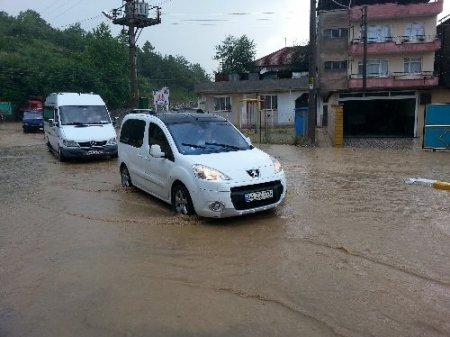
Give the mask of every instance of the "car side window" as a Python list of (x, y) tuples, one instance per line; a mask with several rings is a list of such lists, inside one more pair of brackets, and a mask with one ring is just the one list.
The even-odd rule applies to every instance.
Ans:
[(138, 148), (142, 147), (143, 143), (146, 122), (141, 120), (129, 119), (123, 124), (122, 129), (120, 135), (120, 142)]
[(161, 147), (161, 151), (165, 153), (167, 159), (174, 161), (174, 158), (172, 150), (166, 136), (161, 128), (157, 125), (153, 123), (150, 123), (149, 128), (149, 146), (154, 145), (158, 145)]

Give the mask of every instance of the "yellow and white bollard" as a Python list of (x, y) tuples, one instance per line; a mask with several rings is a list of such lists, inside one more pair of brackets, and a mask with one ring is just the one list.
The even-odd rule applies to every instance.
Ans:
[(420, 178), (409, 178), (405, 180), (405, 183), (410, 184), (421, 185), (436, 188), (434, 189), (446, 190), (450, 191), (450, 183), (446, 182), (428, 179)]

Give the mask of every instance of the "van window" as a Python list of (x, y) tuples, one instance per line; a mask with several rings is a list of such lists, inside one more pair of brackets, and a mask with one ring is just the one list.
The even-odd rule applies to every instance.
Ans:
[(120, 142), (126, 144), (139, 148), (143, 145), (144, 134), (145, 130), (146, 122), (141, 120), (129, 119), (123, 124), (120, 136)]
[(149, 146), (154, 145), (160, 145), (162, 152), (164, 152), (167, 158), (173, 161), (174, 159), (173, 153), (170, 146), (166, 136), (161, 128), (157, 125), (153, 123), (150, 123), (149, 128)]
[(45, 106), (43, 114), (43, 116), (45, 120), (52, 119), (54, 118), (54, 110), (53, 106)]
[(99, 106), (62, 106), (59, 108), (60, 112), (60, 117), (61, 125), (68, 125), (91, 124), (107, 124), (111, 123), (109, 115), (105, 106)]

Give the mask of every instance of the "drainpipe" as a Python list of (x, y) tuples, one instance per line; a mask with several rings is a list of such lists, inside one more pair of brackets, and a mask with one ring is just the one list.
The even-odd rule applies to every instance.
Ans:
[(367, 46), (368, 42), (367, 29), (367, 5), (366, 5), (362, 7), (362, 28), (361, 26), (363, 41), (363, 62), (362, 66), (363, 76), (363, 89), (366, 90), (367, 82)]

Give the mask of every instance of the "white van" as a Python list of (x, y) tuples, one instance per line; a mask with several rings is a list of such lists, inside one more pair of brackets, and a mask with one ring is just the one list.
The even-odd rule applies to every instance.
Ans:
[(100, 157), (109, 156), (113, 158), (117, 156), (117, 135), (104, 101), (99, 95), (91, 93), (54, 93), (47, 96), (44, 106), (44, 129), (45, 137), (49, 150), (56, 154), (59, 160), (63, 161), (67, 158)]

